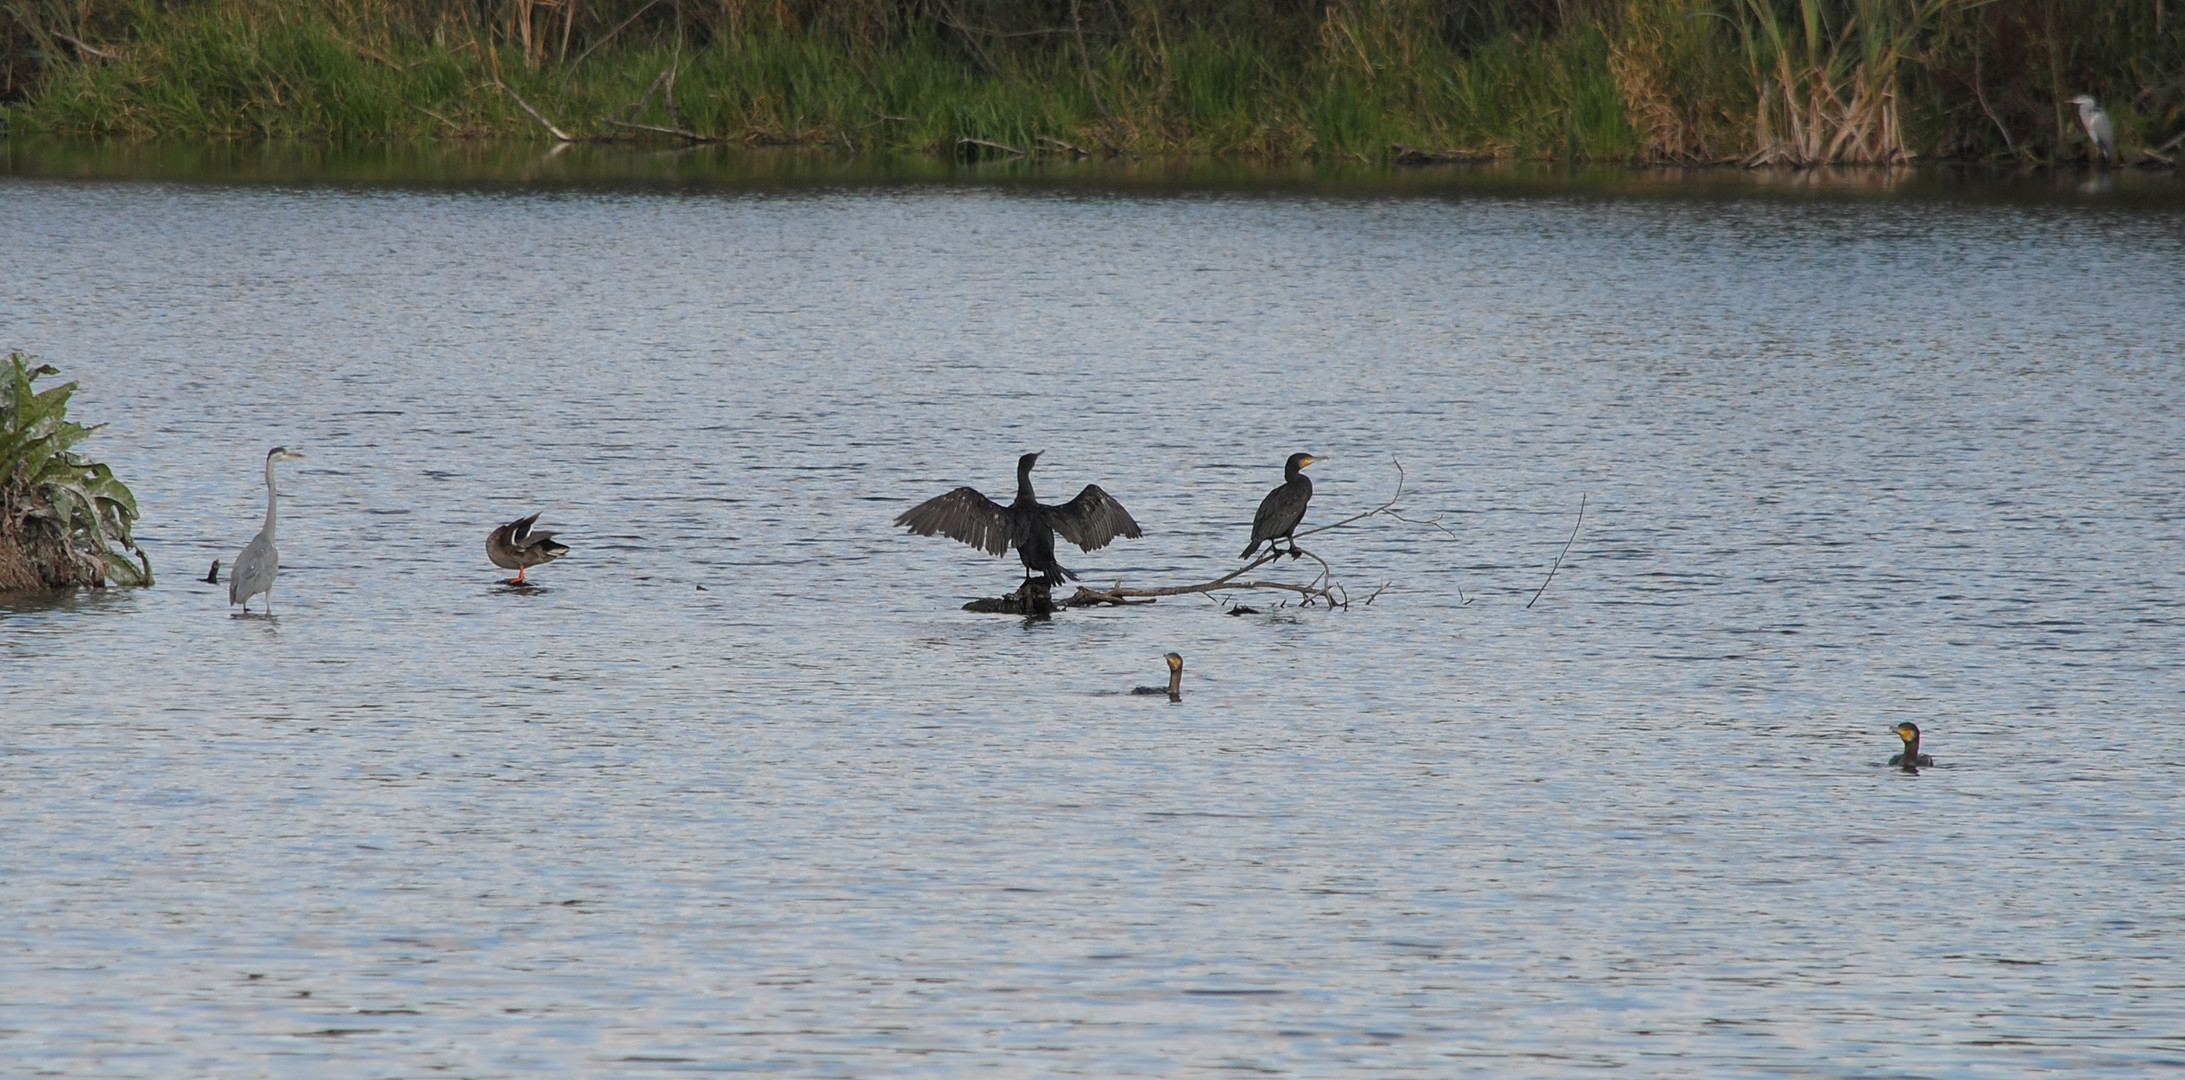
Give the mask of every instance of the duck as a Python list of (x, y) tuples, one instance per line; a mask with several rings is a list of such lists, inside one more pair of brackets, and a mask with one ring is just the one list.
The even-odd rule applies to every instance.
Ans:
[(528, 567), (552, 561), (570, 552), (569, 547), (552, 539), (553, 533), (545, 531), (532, 531), (540, 513), (535, 514), (500, 526), (490, 533), (486, 542), (486, 553), (496, 566), (517, 571), (517, 576), (499, 582), (505, 585), (523, 586), (529, 584), (524, 578)]

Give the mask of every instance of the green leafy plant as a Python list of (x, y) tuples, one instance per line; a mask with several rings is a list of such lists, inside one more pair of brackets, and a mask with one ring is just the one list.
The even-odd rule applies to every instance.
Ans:
[(0, 591), (153, 584), (153, 574), (147, 555), (134, 544), (130, 525), (139, 515), (134, 497), (105, 464), (84, 459), (71, 448), (102, 425), (87, 427), (66, 419), (66, 404), (78, 384), (71, 382), (38, 390), (33, 381), (59, 371), (20, 353), (10, 353), (0, 368)]

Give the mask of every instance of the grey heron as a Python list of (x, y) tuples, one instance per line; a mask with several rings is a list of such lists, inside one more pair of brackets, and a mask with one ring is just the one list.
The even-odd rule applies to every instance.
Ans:
[(2099, 107), (2094, 98), (2082, 93), (2070, 100), (2077, 106), (2082, 124), (2094, 146), (2099, 159), (2103, 164), (2110, 163), (2114, 158), (2115, 149), (2113, 125), (2107, 113)]
[(266, 596), (266, 614), (270, 616), (270, 594), (278, 569), (278, 555), (275, 543), (277, 500), (274, 465), (279, 462), (300, 459), (302, 454), (277, 445), (268, 452), (265, 465), (265, 478), (268, 494), (268, 505), (263, 527), (236, 558), (229, 577), (231, 605), (242, 604), (248, 614), (247, 601), (260, 593)]
[(1313, 492), (1312, 483), (1301, 471), (1319, 459), (1307, 453), (1295, 453), (1286, 460), (1284, 484), (1274, 489), (1264, 498), (1255, 515), (1250, 544), (1238, 557), (1250, 558), (1264, 541), (1272, 552), (1280, 552), (1275, 542), (1287, 538), (1290, 542), (1289, 555), (1294, 559), (1300, 555), (1293, 534), (1302, 520)]
[(496, 566), (517, 571), (517, 576), (500, 582), (507, 585), (526, 585), (524, 574), (528, 567), (549, 562), (568, 553), (571, 548), (552, 539), (553, 533), (545, 531), (533, 531), (533, 526), (540, 515), (536, 514), (499, 526), (490, 533), (486, 542), (486, 554)]
[(893, 523), (921, 536), (944, 535), (998, 556), (1016, 547), (1028, 581), (1034, 572), (1041, 573), (1049, 587), (1078, 576), (1058, 563), (1054, 549), (1055, 532), (1088, 552), (1107, 546), (1115, 537), (1138, 538), (1143, 532), (1124, 507), (1098, 485), (1088, 485), (1074, 498), (1062, 506), (1037, 502), (1030, 476), (1040, 452), (1022, 454), (1018, 464), (1018, 488), (1014, 502), (1004, 507), (967, 485), (932, 498), (897, 517)]

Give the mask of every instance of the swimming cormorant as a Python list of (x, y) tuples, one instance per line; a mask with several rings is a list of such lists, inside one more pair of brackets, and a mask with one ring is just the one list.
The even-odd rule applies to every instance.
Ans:
[(1931, 756), (1919, 752), (1920, 740), (1920, 731), (1916, 724), (1903, 722), (1890, 729), (1903, 740), (1904, 751), (1890, 758), (1888, 764), (1902, 767), (1908, 770), (1918, 767), (1934, 765)]
[(1312, 494), (1312, 484), (1301, 470), (1318, 460), (1308, 453), (1296, 453), (1287, 458), (1284, 483), (1270, 492), (1262, 501), (1255, 516), (1250, 543), (1239, 557), (1250, 558), (1264, 541), (1272, 552), (1279, 550), (1274, 542), (1281, 539), (1290, 540), (1289, 556), (1294, 559), (1300, 554), (1292, 534), (1301, 522)]
[(1170, 701), (1181, 701), (1180, 686), (1183, 664), (1183, 659), (1179, 653), (1169, 651), (1164, 657), (1170, 672), (1169, 681), (1166, 687), (1141, 686), (1133, 688), (1131, 695), (1167, 695)]
[(1097, 485), (1087, 485), (1073, 500), (1058, 507), (1037, 502), (1029, 474), (1041, 453), (1022, 454), (1017, 466), (1018, 486), (1015, 501), (1004, 507), (967, 485), (931, 499), (898, 516), (893, 523), (921, 536), (944, 535), (999, 557), (1013, 547), (1017, 550), (1029, 581), (1035, 572), (1044, 575), (1044, 583), (1050, 587), (1079, 575), (1060, 565), (1053, 550), (1056, 532), (1088, 553), (1106, 546), (1116, 537), (1139, 538), (1143, 532), (1124, 507)]
[(486, 542), (486, 551), (490, 560), (497, 566), (517, 571), (517, 576), (500, 582), (506, 585), (527, 585), (524, 574), (528, 567), (552, 561), (568, 553), (569, 547), (552, 539), (553, 533), (546, 531), (533, 531), (532, 527), (541, 514), (535, 514), (500, 526), (490, 533)]

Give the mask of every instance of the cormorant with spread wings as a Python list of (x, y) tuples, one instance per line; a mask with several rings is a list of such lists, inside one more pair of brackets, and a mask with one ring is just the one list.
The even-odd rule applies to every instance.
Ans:
[(1041, 453), (1022, 454), (1017, 468), (1018, 486), (1015, 500), (1004, 507), (970, 486), (960, 487), (927, 501), (898, 516), (894, 523), (922, 536), (944, 535), (999, 557), (1015, 547), (1026, 570), (1027, 582), (1037, 572), (1049, 587), (1079, 576), (1058, 563), (1053, 549), (1056, 532), (1088, 553), (1106, 546), (1117, 537), (1138, 538), (1143, 532), (1125, 508), (1098, 485), (1087, 485), (1073, 500), (1059, 506), (1038, 503), (1029, 474)]

